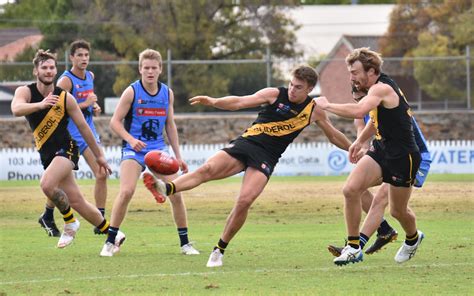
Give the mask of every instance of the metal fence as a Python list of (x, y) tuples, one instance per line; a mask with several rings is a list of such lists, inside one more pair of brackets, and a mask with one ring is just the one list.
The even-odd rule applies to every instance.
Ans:
[[(286, 84), (289, 77), (290, 70), (296, 65), (307, 61), (300, 59), (278, 59), (273, 57), (268, 49), (266, 55), (260, 59), (204, 60), (183, 60), (173, 59), (172, 52), (168, 50), (163, 62), (164, 70), (160, 79), (173, 88), (178, 105), (186, 106), (187, 97), (201, 93), (216, 96), (226, 95), (230, 93), (238, 95), (247, 94), (268, 86), (277, 86)], [(384, 57), (384, 72), (395, 78), (408, 98), (413, 108), (419, 110), (472, 110), (472, 75), (473, 63), (468, 46), (465, 55), (459, 56), (402, 58), (398, 57)], [(114, 86), (120, 71), (120, 67), (128, 66), (132, 69), (137, 69), (138, 65), (137, 61), (102, 61), (92, 60), (89, 67), (96, 75), (96, 91), (100, 98), (117, 96)], [(5, 91), (5, 87), (13, 81), (21, 81), (32, 80), (32, 66), (30, 62), (0, 62), (0, 90)], [(317, 63), (324, 64), (333, 63), (336, 67), (347, 73), (348, 84), (348, 74), (343, 59), (325, 59)], [(58, 74), (70, 67), (70, 62), (66, 59), (58, 62)], [(328, 68), (327, 72), (319, 73), (330, 77), (334, 74)], [(177, 112), (193, 111), (185, 108)], [(133, 77), (139, 78), (137, 70)], [(323, 85), (320, 90), (325, 90)]]

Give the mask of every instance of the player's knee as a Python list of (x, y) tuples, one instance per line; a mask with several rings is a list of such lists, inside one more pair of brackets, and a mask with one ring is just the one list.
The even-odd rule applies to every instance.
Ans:
[(379, 197), (381, 196), (377, 196), (373, 199), (372, 203), (372, 207), (379, 207), (386, 208), (384, 207), (388, 206), (388, 198), (387, 196)]
[(352, 182), (350, 183), (346, 183), (343, 188), (343, 194), (345, 197), (346, 198), (353, 198), (358, 197), (365, 191), (356, 184)]
[(402, 218), (407, 211), (405, 210), (393, 207), (390, 208), (390, 213), (392, 217), (398, 220)]
[(244, 197), (240, 196), (236, 204), (236, 207), (242, 210), (248, 210), (251, 206), (253, 203), (253, 199), (249, 197)]
[(94, 171), (94, 175), (96, 179), (96, 181), (101, 182), (105, 182), (107, 178), (107, 173), (103, 170), (97, 170), (99, 171)]
[(126, 201), (129, 202), (134, 194), (135, 193), (135, 189), (130, 188), (121, 189), (121, 190), (119, 195), (121, 199)]
[(42, 178), (40, 182), (40, 186), (44, 194), (48, 197), (52, 197), (53, 194), (55, 189), (56, 189), (56, 184), (53, 182), (52, 182), (46, 178)]

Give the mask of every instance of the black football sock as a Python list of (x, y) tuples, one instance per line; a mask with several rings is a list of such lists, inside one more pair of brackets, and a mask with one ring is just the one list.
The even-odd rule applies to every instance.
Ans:
[(410, 235), (406, 235), (405, 243), (410, 246), (411, 246), (415, 245), (418, 240), (418, 230), (414, 235), (408, 236)]
[(109, 223), (105, 218), (104, 219), (97, 227), (101, 233), (106, 234), (108, 233)]
[(189, 243), (188, 234), (188, 228), (186, 227), (182, 228), (177, 228), (180, 241), (180, 246), (181, 246), (185, 245)]
[(48, 220), (50, 221), (54, 220), (54, 207), (50, 208), (46, 203), (45, 208), (45, 210), (42, 216), (42, 217), (44, 220)]
[(385, 235), (389, 234), (392, 229), (393, 229), (384, 218), (380, 225), (378, 229), (377, 230), (378, 235)]
[(117, 234), (119, 230), (119, 228), (115, 227), (109, 226), (108, 232), (108, 236), (106, 242), (111, 242), (109, 243), (115, 244), (115, 239)]
[(349, 245), (353, 248), (357, 249), (359, 248), (360, 240), (359, 236), (348, 236), (347, 243), (348, 241), (348, 245)]
[(224, 254), (225, 250), (228, 245), (228, 243), (223, 241), (224, 240), (220, 239), (216, 246), (215, 246), (213, 250), (220, 249), (218, 250), (222, 253), (220, 254)]
[(172, 182), (167, 182), (166, 185), (166, 195), (168, 196), (173, 194), (176, 193), (176, 188), (174, 183)]
[(75, 222), (76, 220), (73, 214), (73, 212), (70, 206), (64, 211), (60, 213), (62, 213), (64, 222), (67, 224)]
[(98, 209), (101, 213), (103, 218), (104, 216), (105, 218), (105, 208), (98, 208)]
[(362, 250), (367, 243), (369, 239), (369, 237), (362, 233), (360, 233), (360, 246)]

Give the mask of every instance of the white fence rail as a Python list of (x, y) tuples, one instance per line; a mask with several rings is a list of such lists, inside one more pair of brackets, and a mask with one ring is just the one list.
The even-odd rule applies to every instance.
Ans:
[[(331, 144), (323, 142), (316, 143), (291, 144), (283, 155), (275, 169), (274, 175), (287, 176), (310, 175), (337, 175), (348, 174), (354, 166), (348, 162), (347, 152), (339, 149)], [(429, 141), (428, 145), (432, 156), (431, 174), (440, 173), (449, 173), (453, 174), (462, 173), (474, 174), (474, 141)], [(0, 149), (0, 180), (25, 180), (40, 179), (43, 172), (38, 153), (32, 148)], [(214, 145), (185, 145), (181, 146), (181, 152), (191, 171), (195, 170), (219, 149), (223, 148), (225, 144), (216, 144)], [(120, 147), (105, 147), (105, 152), (107, 159), (113, 170), (112, 178), (118, 178), (121, 155)], [(79, 164), (80, 169), (75, 172), (77, 179), (90, 179), (94, 176), (81, 156)]]

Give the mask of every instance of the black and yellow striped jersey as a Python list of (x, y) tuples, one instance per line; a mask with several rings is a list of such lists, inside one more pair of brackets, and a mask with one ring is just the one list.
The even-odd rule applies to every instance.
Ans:
[[(66, 100), (67, 92), (58, 87), (55, 87), (53, 94), (59, 96), (59, 101), (53, 107), (35, 112), (25, 116), (30, 126), (33, 131), (35, 144), (37, 150), (42, 153), (54, 153), (60, 147), (71, 141), (71, 137), (67, 129), (68, 121), (68, 115), (66, 109)], [(44, 98), (37, 88), (36, 82), (27, 86), (29, 87), (31, 94), (31, 103), (41, 102)]]
[(308, 96), (302, 104), (295, 104), (289, 101), (287, 88), (280, 87), (278, 96), (275, 102), (271, 105), (263, 106), (252, 126), (247, 129), (241, 137), (259, 145), (268, 151), (273, 156), (279, 158), (289, 145), (299, 134), (304, 128), (310, 124), (311, 116), (314, 106), (313, 100)]
[(371, 110), (369, 114), (372, 122), (376, 129), (375, 141), (380, 142), (378, 143), (384, 150), (387, 158), (398, 158), (407, 154), (419, 151), (418, 147), (416, 144), (412, 122), (412, 116), (410, 107), (403, 93), (396, 83), (387, 75), (382, 73), (377, 81), (389, 85), (397, 94), (399, 98), (399, 103), (397, 107), (388, 109), (383, 107), (382, 104)]

